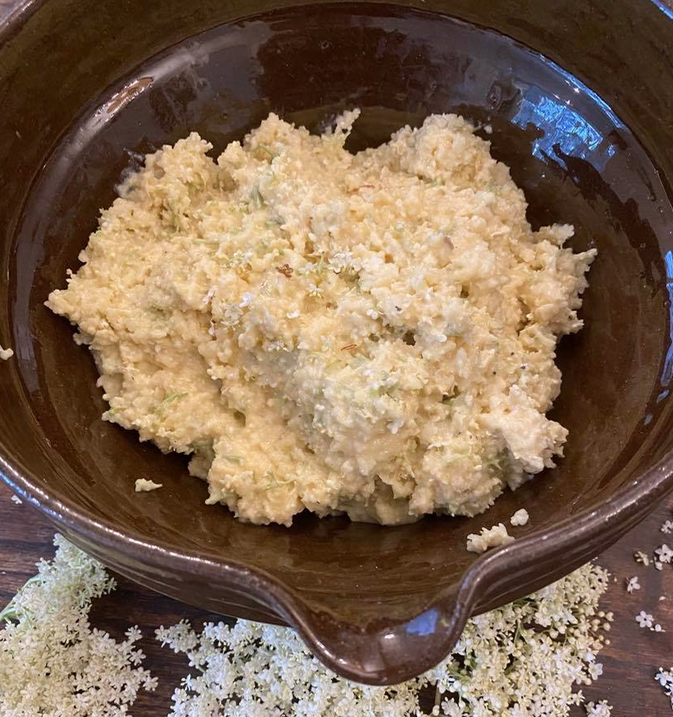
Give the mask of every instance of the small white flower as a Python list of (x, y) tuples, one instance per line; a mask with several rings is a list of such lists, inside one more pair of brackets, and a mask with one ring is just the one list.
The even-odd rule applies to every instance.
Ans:
[(636, 575), (632, 577), (627, 579), (626, 583), (626, 589), (628, 593), (632, 593), (636, 590), (640, 590), (641, 588), (639, 583), (639, 579)]
[(662, 687), (666, 687), (673, 688), (673, 667), (669, 670), (663, 670), (663, 668), (659, 667), (659, 670), (656, 675), (655, 679)]
[(661, 528), (661, 532), (667, 534), (673, 533), (673, 521), (671, 520), (667, 520), (662, 524)]
[(17, 496), (16, 495), (12, 495), (11, 498), (12, 502), (13, 502), (18, 505), (21, 505), (23, 501)]
[(602, 663), (592, 663), (594, 664), (589, 664), (588, 668), (589, 674), (592, 680), (595, 680), (603, 674), (603, 667)]
[(654, 551), (655, 555), (657, 555), (659, 562), (663, 563), (670, 564), (673, 558), (673, 551), (668, 545), (664, 543), (659, 548)]
[(652, 615), (641, 610), (641, 611), (635, 618), (636, 622), (638, 623), (641, 628), (651, 628), (653, 624), (653, 617)]

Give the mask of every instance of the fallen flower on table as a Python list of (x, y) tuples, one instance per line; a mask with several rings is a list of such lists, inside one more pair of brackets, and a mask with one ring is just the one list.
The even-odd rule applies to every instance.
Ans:
[(642, 551), (639, 550), (634, 553), (634, 558), (636, 562), (642, 564), (646, 567), (650, 565), (650, 559), (648, 555)]
[(627, 579), (626, 582), (626, 589), (628, 593), (632, 593), (637, 590), (641, 589), (637, 575), (632, 577)]
[[(197, 633), (186, 622), (158, 630), (157, 638), (176, 652), (187, 654), (193, 674), (186, 676), (174, 693), (171, 717), (376, 717), (438, 715), (453, 717), (528, 717), (532, 714), (565, 717), (571, 705), (583, 702), (582, 690), (572, 691), (577, 686), (588, 685), (603, 672), (596, 658), (605, 641), (602, 633), (611, 617), (598, 610), (599, 599), (607, 587), (607, 572), (590, 563), (561, 580), (525, 598), (470, 620), (453, 653), (442, 663), (419, 678), (389, 688), (357, 685), (335, 675), (314, 658), (293, 630), (239, 620), (234, 626), (207, 624)], [(57, 535), (57, 554), (50, 563), (40, 562), (38, 575), (25, 585), (1, 615), (7, 623), (0, 632), (0, 714), (15, 717), (121, 717), (127, 715), (140, 689), (152, 690), (157, 682), (142, 665), (144, 654), (135, 647), (141, 633), (132, 627), (121, 644), (90, 625), (88, 616), (92, 600), (113, 590), (114, 584), (101, 565)], [(604, 702), (586, 704), (589, 717), (609, 717), (611, 708)]]
[(673, 558), (673, 551), (668, 544), (664, 543), (658, 548), (653, 551), (657, 557), (658, 561), (664, 564), (670, 564)]
[(639, 614), (635, 618), (636, 621), (641, 628), (652, 628), (653, 624), (653, 615), (641, 610)]
[(670, 697), (671, 701), (671, 708), (673, 711), (673, 667), (669, 670), (665, 670), (660, 667), (655, 677), (656, 681), (661, 685), (664, 690), (666, 695)]

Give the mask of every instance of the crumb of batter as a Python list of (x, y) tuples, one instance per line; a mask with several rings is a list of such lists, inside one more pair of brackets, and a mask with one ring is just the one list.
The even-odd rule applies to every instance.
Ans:
[(500, 523), (490, 528), (483, 527), (479, 534), (468, 534), (466, 549), (471, 552), (482, 553), (492, 548), (510, 544), (514, 542), (514, 538), (508, 534), (507, 529), (504, 524)]
[(510, 522), (512, 526), (522, 526), (526, 525), (529, 521), (529, 515), (526, 509), (521, 508), (514, 513), (510, 518)]
[(147, 492), (155, 490), (163, 487), (163, 484), (159, 484), (150, 480), (140, 478), (135, 481), (135, 492)]
[(574, 235), (571, 225), (558, 224), (533, 231), (526, 219), (526, 198), (469, 123), (455, 115), (430, 116), (419, 129), (401, 128), (387, 144), (352, 155), (343, 146), (358, 112), (342, 114), (334, 129), (319, 137), (271, 115), (241, 143), (232, 142), (215, 162), (207, 153), (212, 146), (195, 134), (146, 157), (145, 168), (129, 177), (79, 257), (84, 265), (68, 279), (68, 289), (53, 291), (46, 305), (78, 326), (76, 342), (90, 346), (100, 371), (99, 383), (111, 408), (103, 416), (168, 450), (191, 456), (189, 472), (208, 481), (209, 503), (223, 503), (247, 522), (288, 524), (304, 508), (323, 516), (344, 512), (352, 518), (391, 524), (413, 521), (429, 513), (473, 516), (487, 509), (507, 485), (513, 489), (560, 457), (568, 431), (545, 416), (559, 392), (562, 377), (554, 362), (557, 338), (582, 328), (577, 314), (594, 250), (576, 253), (563, 245)]
[(0, 360), (6, 361), (10, 359), (10, 358), (14, 356), (14, 351), (10, 348), (4, 348), (0, 345)]

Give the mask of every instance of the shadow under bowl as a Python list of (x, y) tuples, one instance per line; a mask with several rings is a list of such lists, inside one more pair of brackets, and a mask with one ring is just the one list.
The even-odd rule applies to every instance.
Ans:
[[(1, 286), (0, 344), (13, 346), (17, 356), (0, 368), (0, 469), (6, 482), (49, 516), (58, 530), (111, 568), (155, 590), (224, 614), (294, 625), (318, 657), (336, 672), (362, 682), (384, 685), (412, 677), (434, 665), (449, 652), (470, 614), (496, 607), (559, 578), (597, 554), (646, 515), (672, 487), (673, 424), (669, 393), (673, 368), (669, 293), (673, 275), (673, 210), (671, 202), (673, 127), (673, 20), (662, 4), (648, 0), (584, 0), (529, 4), (524, 17), (517, 1), (419, 0), (400, 5), (355, 3), (291, 5), (283, 0), (120, 2), (109, 0), (34, 0), (23, 3), (0, 31), (0, 164), (3, 168), (0, 235)], [(64, 281), (125, 171), (138, 167), (139, 156), (196, 130), (215, 145), (214, 153), (255, 126), (271, 111), (317, 131), (339, 111), (358, 106), (363, 111), (348, 145), (353, 150), (382, 143), (403, 124), (418, 125), (428, 113), (457, 112), (474, 122), (527, 196), (533, 227), (564, 221), (575, 225), (574, 251), (598, 247), (583, 308), (584, 330), (559, 345), (564, 387), (552, 415), (571, 431), (561, 465), (500, 499), (487, 514), (471, 519), (428, 518), (409, 526), (387, 527), (300, 516), (292, 528), (244, 525), (221, 507), (205, 507), (206, 485), (187, 476), (184, 460), (138, 442), (136, 435), (100, 420), (105, 408), (91, 355), (72, 341), (72, 327), (42, 306), (49, 292)], [(514, 544), (480, 557), (465, 551), (466, 535), (507, 519), (521, 506), (532, 516)], [(132, 483), (140, 476), (165, 484), (159, 493), (137, 496)]]

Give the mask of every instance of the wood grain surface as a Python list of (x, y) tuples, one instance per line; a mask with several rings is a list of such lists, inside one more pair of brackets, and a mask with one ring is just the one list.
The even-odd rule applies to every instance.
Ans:
[[(673, 715), (669, 701), (653, 678), (658, 666), (673, 667), (673, 565), (664, 565), (661, 571), (635, 563), (633, 556), (635, 549), (649, 553), (666, 541), (673, 547), (673, 535), (662, 534), (660, 530), (663, 521), (673, 518), (673, 497), (665, 505), (661, 505), (654, 514), (599, 558), (598, 562), (612, 573), (612, 581), (603, 603), (604, 609), (614, 611), (615, 618), (610, 635), (611, 643), (600, 656), (605, 668), (604, 674), (591, 688), (584, 690), (589, 700), (608, 699), (614, 706), (613, 717), (664, 717)], [(190, 619), (196, 627), (206, 620), (217, 620), (221, 618), (151, 592), (119, 576), (117, 591), (97, 602), (92, 617), (94, 624), (121, 639), (126, 628), (134, 623), (140, 626), (144, 635), (141, 645), (147, 656), (146, 664), (159, 679), (159, 688), (154, 694), (142, 694), (131, 712), (135, 717), (162, 717), (168, 713), (172, 691), (187, 670), (187, 661), (163, 648), (152, 638), (154, 630), (161, 625), (173, 624), (181, 619)], [(21, 585), (33, 574), (35, 561), (53, 554), (52, 529), (37, 511), (25, 504), (19, 505), (10, 500), (11, 492), (0, 484), (0, 605), (4, 605)], [(634, 618), (641, 609), (651, 613), (668, 632), (656, 633), (639, 627)], [(625, 579), (635, 575), (639, 577), (642, 589), (629, 595), (625, 588)]]

